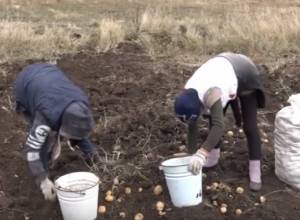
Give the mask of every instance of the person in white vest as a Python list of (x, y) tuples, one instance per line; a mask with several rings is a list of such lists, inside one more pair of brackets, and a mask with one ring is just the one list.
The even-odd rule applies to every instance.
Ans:
[[(247, 138), (249, 153), (249, 172), (250, 182), (249, 186), (251, 190), (258, 191), (262, 188), (261, 167), (261, 142), (257, 126), (257, 108), (265, 108), (265, 97), (264, 90), (259, 78), (259, 71), (251, 59), (242, 54), (228, 53), (222, 53), (210, 59), (202, 65), (195, 72), (187, 82), (181, 94), (176, 97), (175, 104), (175, 111), (177, 118), (188, 124), (188, 146), (193, 155), (190, 162), (189, 168), (194, 175), (198, 174), (203, 167), (212, 167), (217, 165), (220, 155), (220, 148), (222, 144), (222, 137), (224, 133), (224, 115), (228, 106), (232, 107), (237, 127), (242, 126)], [(210, 130), (206, 140), (199, 146), (197, 142), (197, 121), (200, 115), (208, 116), (209, 120)]]

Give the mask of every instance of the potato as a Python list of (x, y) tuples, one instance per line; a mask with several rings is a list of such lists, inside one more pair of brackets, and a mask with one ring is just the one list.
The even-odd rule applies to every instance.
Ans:
[(259, 201), (260, 199), (260, 203), (265, 203), (266, 201), (266, 197), (262, 196), (260, 196)]
[(244, 190), (242, 187), (237, 187), (236, 189), (236, 193), (241, 194), (245, 191)]
[(134, 218), (134, 220), (143, 220), (144, 218), (143, 214), (141, 213), (137, 213)]
[(157, 187), (156, 185), (153, 191), (154, 194), (156, 195), (160, 195), (162, 193), (163, 189), (161, 185), (157, 185)]
[(125, 212), (120, 212), (119, 215), (121, 218), (125, 218), (126, 216)]
[(161, 216), (165, 215), (166, 213), (167, 212), (160, 211), (157, 213)]
[(263, 139), (264, 144), (265, 143), (269, 143), (269, 140), (265, 138), (266, 139)]
[(229, 206), (225, 203), (221, 203), (221, 207), (226, 207), (227, 208)]
[(215, 199), (212, 203), (213, 205), (217, 207), (218, 205), (218, 203)]
[(182, 145), (178, 147), (179, 151), (181, 152), (186, 150), (186, 146), (184, 145)]
[(105, 198), (106, 201), (108, 202), (112, 202), (114, 200), (114, 196), (112, 195), (107, 195)]
[(206, 190), (211, 190), (212, 187), (208, 185), (206, 186)]
[(233, 131), (228, 131), (227, 134), (227, 136), (232, 137), (234, 135)]
[(223, 183), (220, 183), (219, 186), (220, 189), (225, 189), (226, 187), (227, 186)]
[(227, 207), (221, 207), (220, 210), (221, 213), (224, 214), (227, 212)]
[(236, 209), (235, 212), (236, 215), (238, 216), (242, 214), (242, 210), (240, 209)]
[(164, 202), (160, 201), (159, 200), (156, 204), (156, 207), (157, 211), (162, 211), (163, 210), (165, 206)]
[(217, 190), (218, 186), (219, 188), (219, 183), (215, 182), (213, 184), (212, 182), (211, 189), (213, 190)]
[(98, 208), (98, 212), (101, 214), (104, 214), (106, 211), (106, 206), (102, 205), (101, 204)]
[(106, 197), (108, 195), (112, 195), (112, 191), (110, 190), (109, 189), (106, 193)]
[(126, 187), (125, 190), (125, 194), (127, 194), (127, 195), (131, 194), (131, 188), (130, 187)]

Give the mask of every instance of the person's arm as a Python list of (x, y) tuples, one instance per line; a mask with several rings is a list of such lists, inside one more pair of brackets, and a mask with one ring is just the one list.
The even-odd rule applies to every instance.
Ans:
[(36, 184), (40, 187), (45, 197), (45, 199), (52, 200), (55, 198), (54, 186), (52, 182), (48, 178), (48, 148), (47, 139), (51, 130), (51, 129), (45, 118), (41, 114), (37, 112), (25, 144), (25, 153), (30, 173), (35, 179)]
[(222, 104), (221, 100), (222, 94), (221, 89), (215, 87), (208, 90), (204, 97), (204, 102), (207, 107), (210, 111), (211, 125), (209, 133), (206, 139), (202, 145), (201, 147), (208, 151), (215, 147), (220, 140), (224, 133), (224, 117)]
[(72, 146), (78, 146), (83, 153), (83, 158), (85, 162), (86, 162), (88, 166), (94, 166), (94, 165), (99, 163), (100, 162), (100, 158), (96, 149), (94, 145), (89, 139), (85, 138), (86, 139), (78, 140), (70, 140), (71, 147)]
[(206, 161), (206, 159), (210, 150), (215, 147), (220, 140), (224, 132), (224, 128), (223, 111), (221, 99), (221, 90), (218, 88), (211, 88), (204, 97), (204, 102), (206, 106), (210, 109), (211, 123), (211, 128), (209, 133), (208, 136), (205, 141), (200, 147), (193, 155), (189, 164), (189, 170), (195, 175), (199, 174), (200, 171), (204, 165)]
[(36, 117), (34, 118), (33, 123), (28, 136), (25, 144), (26, 160), (27, 160), (30, 172), (36, 179), (36, 183), (39, 184), (41, 180), (47, 177), (47, 172), (45, 168), (46, 163), (44, 156), (44, 152), (46, 152), (48, 147), (46, 144), (47, 138), (51, 130), (51, 129), (44, 117), (39, 113), (36, 113)]
[(198, 131), (197, 120), (195, 121), (193, 121), (188, 124), (188, 128), (187, 143), (189, 151), (190, 152), (194, 153), (197, 149), (198, 148), (197, 145), (197, 139)]
[(82, 152), (86, 155), (93, 153), (95, 150), (95, 148), (92, 142), (87, 138), (84, 139), (80, 140), (78, 140), (70, 139), (70, 142), (71, 146), (78, 146)]
[(211, 118), (211, 128), (207, 137), (201, 147), (208, 151), (209, 151), (217, 145), (217, 144), (221, 139), (224, 133), (224, 127), (223, 110), (222, 106), (221, 99), (219, 99), (211, 106), (210, 110)]

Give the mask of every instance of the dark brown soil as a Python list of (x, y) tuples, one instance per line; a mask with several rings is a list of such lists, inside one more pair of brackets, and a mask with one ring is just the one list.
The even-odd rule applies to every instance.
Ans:
[[(300, 218), (300, 195), (278, 180), (274, 173), (274, 155), (272, 139), (273, 121), (276, 113), (286, 101), (289, 95), (300, 91), (300, 62), (289, 63), (273, 73), (268, 72), (266, 66), (261, 66), (265, 85), (270, 101), (267, 108), (259, 112), (259, 126), (263, 139), (268, 139), (269, 143), (263, 143), (263, 189), (258, 194), (248, 191), (248, 156), (245, 138), (234, 127), (229, 113), (226, 122), (227, 130), (233, 130), (236, 134), (232, 137), (224, 137), (229, 142), (224, 145), (221, 161), (216, 168), (204, 171), (206, 175), (203, 182), (204, 200), (200, 206), (179, 209), (172, 206), (165, 184), (163, 175), (158, 169), (159, 162), (179, 151), (178, 146), (185, 144), (186, 131), (184, 126), (175, 120), (173, 112), (173, 100), (184, 84), (185, 80), (193, 73), (193, 68), (175, 64), (170, 61), (154, 61), (137, 46), (129, 44), (121, 44), (116, 50), (101, 54), (96, 54), (92, 52), (79, 54), (75, 56), (66, 56), (58, 61), (58, 65), (79, 85), (87, 92), (90, 98), (97, 123), (97, 128), (92, 137), (101, 155), (108, 158), (105, 164), (100, 164), (97, 173), (103, 182), (100, 187), (99, 203), (107, 206), (107, 213), (98, 217), (101, 219), (120, 219), (119, 212), (126, 212), (126, 219), (132, 219), (137, 212), (143, 213), (146, 219), (236, 219), (235, 208), (241, 208), (243, 212), (239, 219), (280, 219), (295, 220)], [(7, 64), (0, 67), (0, 149), (0, 219), (32, 219), (36, 220), (47, 219), (62, 219), (58, 203), (49, 203), (44, 201), (39, 189), (28, 174), (25, 162), (22, 158), (22, 147), (26, 136), (27, 128), (22, 118), (13, 112), (13, 82), (16, 75), (26, 63), (21, 64)], [(51, 178), (55, 178), (66, 173), (74, 171), (88, 170), (77, 154), (65, 147), (63, 153), (51, 172)], [(231, 192), (206, 190), (206, 186), (214, 182), (226, 183), (232, 190)], [(104, 201), (105, 191), (112, 189), (114, 177), (119, 178), (119, 184), (113, 187), (114, 194), (118, 200), (108, 203)], [(167, 210), (165, 216), (159, 216), (154, 206), (157, 200), (165, 201)], [(228, 204), (228, 212), (224, 215), (212, 204), (212, 200)], [(161, 184), (164, 188), (163, 194), (156, 196), (151, 192), (156, 184)], [(237, 186), (242, 186), (246, 191), (240, 195), (234, 192)], [(132, 191), (130, 195), (124, 195), (124, 187), (131, 187)], [(259, 198), (263, 194), (267, 199), (267, 203), (259, 204)], [(208, 133), (203, 123), (200, 139)], [(138, 192), (139, 187), (143, 188), (143, 192)]]

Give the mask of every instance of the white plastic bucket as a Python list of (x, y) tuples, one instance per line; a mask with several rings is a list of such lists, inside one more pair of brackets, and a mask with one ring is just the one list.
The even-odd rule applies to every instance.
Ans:
[(202, 201), (202, 171), (197, 175), (193, 175), (188, 169), (188, 165), (192, 156), (187, 156), (185, 157), (181, 157), (169, 159), (162, 162), (160, 168), (163, 170), (169, 192), (173, 205), (177, 207), (181, 207), (194, 206), (200, 204)]
[(99, 178), (95, 174), (88, 172), (75, 172), (62, 176), (55, 181), (55, 186), (57, 190), (57, 194), (60, 206), (64, 220), (93, 220), (97, 218), (98, 197), (99, 187)]

